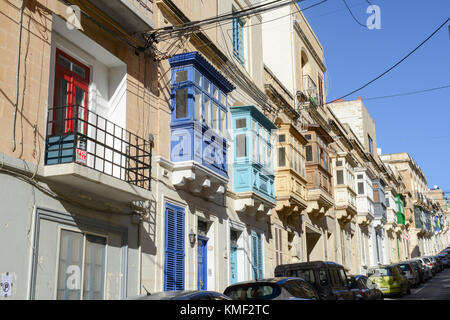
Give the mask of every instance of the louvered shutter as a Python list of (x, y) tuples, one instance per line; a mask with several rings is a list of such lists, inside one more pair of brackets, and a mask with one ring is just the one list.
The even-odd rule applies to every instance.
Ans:
[(262, 279), (263, 272), (262, 267), (263, 269), (262, 258), (262, 249), (261, 236), (254, 232), (253, 231), (251, 235), (252, 247), (252, 261), (253, 279), (255, 280)]
[(257, 238), (256, 233), (252, 232), (251, 236), (252, 250), (252, 263), (253, 279), (256, 280), (258, 279), (257, 268)]
[(257, 265), (258, 275), (258, 279), (262, 279), (263, 277), (263, 271), (262, 252), (262, 246), (261, 235), (257, 235)]
[(166, 203), (165, 218), (166, 222), (165, 239), (166, 237), (165, 246), (165, 258), (164, 281), (164, 291), (173, 290), (184, 290), (184, 258), (185, 254), (184, 247), (184, 209)]

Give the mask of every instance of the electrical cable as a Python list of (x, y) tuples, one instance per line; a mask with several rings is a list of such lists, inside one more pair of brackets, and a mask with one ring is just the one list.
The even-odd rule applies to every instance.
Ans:
[[(278, 0), (267, 4), (254, 7), (234, 12), (225, 16), (214, 17), (195, 22), (189, 22), (182, 25), (181, 27), (176, 28), (172, 27), (174, 26), (164, 27), (164, 30), (154, 32), (146, 33), (142, 36), (147, 37), (147, 48), (151, 41), (160, 41), (164, 39), (160, 37), (168, 36), (170, 37), (173, 33), (177, 33), (182, 32), (188, 29), (198, 29), (204, 25), (213, 24), (227, 20), (239, 18), (243, 16), (247, 16), (247, 17), (283, 7), (292, 3), (295, 0), (288, 0), (281, 3), (276, 3), (284, 0)], [(274, 4), (269, 7), (264, 7), (270, 4)], [(296, 2), (307, 1), (305, 0), (300, 0)]]
[(411, 95), (415, 94), (424, 93), (432, 91), (439, 90), (447, 88), (450, 88), (450, 85), (446, 85), (444, 86), (427, 89), (409, 92), (396, 94), (386, 96), (382, 96), (366, 98), (361, 98), (366, 101), (369, 100), (374, 100), (388, 98), (400, 96)]
[(434, 36), (450, 19), (450, 18), (447, 18), (438, 28), (423, 41), (411, 51), (404, 57), (388, 69), (376, 77), (357, 89), (351, 92), (336, 99), (332, 99), (331, 101), (334, 101), (342, 99), (359, 91), (363, 89), (382, 77), (400, 64), (416, 51), (424, 44)]
[(361, 26), (365, 28), (368, 27), (360, 22), (359, 21), (354, 15), (347, 3), (346, 0), (343, 0), (344, 3), (347, 9), (352, 17), (355, 21), (356, 22)]

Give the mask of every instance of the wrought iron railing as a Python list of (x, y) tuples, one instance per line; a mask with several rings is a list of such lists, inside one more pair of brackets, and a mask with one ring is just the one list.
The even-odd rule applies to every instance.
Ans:
[(315, 104), (316, 106), (319, 105), (319, 96), (317, 87), (315, 83), (309, 75), (304, 75), (303, 77), (304, 91), (309, 100)]
[(152, 141), (144, 139), (87, 109), (82, 106), (65, 106), (48, 108), (45, 164), (50, 165), (75, 162), (143, 188), (150, 190)]

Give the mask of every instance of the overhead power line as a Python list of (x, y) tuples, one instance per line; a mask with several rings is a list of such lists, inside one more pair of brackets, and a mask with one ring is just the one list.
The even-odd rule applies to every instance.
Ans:
[(447, 88), (450, 88), (450, 85), (446, 85), (444, 86), (427, 89), (409, 92), (402, 93), (384, 96), (373, 97), (367, 98), (361, 98), (364, 100), (374, 100), (388, 98), (402, 96), (417, 94), (424, 93), (432, 91), (439, 90)]
[[(189, 31), (195, 31), (204, 26), (232, 19), (259, 14), (268, 11), (273, 10), (292, 4), (295, 0), (275, 0), (275, 1), (241, 10), (232, 12), (224, 15), (221, 15), (198, 21), (191, 21), (178, 26), (169, 26), (148, 32), (143, 35), (147, 38), (148, 45), (151, 42), (157, 42), (163, 40), (168, 37), (170, 38), (174, 33), (179, 35)], [(305, 0), (300, 0), (296, 2), (307, 1)]]
[(332, 99), (331, 101), (339, 100), (344, 98), (357, 92), (363, 89), (382, 77), (400, 64), (416, 51), (424, 44), (434, 36), (441, 28), (447, 24), (450, 19), (450, 18), (447, 18), (436, 30), (417, 46), (404, 57), (399, 61), (392, 66), (381, 74), (365, 84), (357, 89), (356, 89), (351, 92), (336, 99)]
[(343, 0), (344, 3), (347, 9), (352, 17), (355, 21), (357, 23), (363, 27), (366, 28), (366, 25), (362, 24), (354, 15), (347, 3), (346, 0)]

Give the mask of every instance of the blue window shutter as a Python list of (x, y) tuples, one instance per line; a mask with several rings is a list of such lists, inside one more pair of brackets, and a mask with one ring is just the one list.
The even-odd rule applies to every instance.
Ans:
[(166, 203), (165, 216), (166, 223), (165, 242), (165, 255), (164, 278), (164, 291), (173, 290), (184, 290), (184, 258), (185, 254), (184, 245), (184, 210), (181, 208)]

